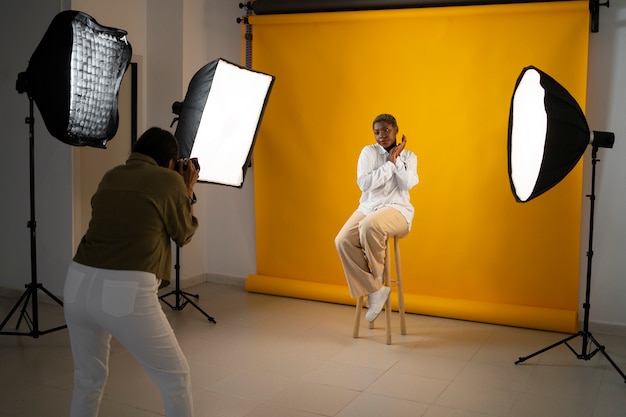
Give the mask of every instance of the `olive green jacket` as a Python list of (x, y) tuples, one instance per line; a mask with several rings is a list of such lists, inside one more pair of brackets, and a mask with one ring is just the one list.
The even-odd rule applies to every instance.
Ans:
[(88, 229), (81, 241), (73, 261), (92, 267), (117, 270), (133, 270), (153, 273), (162, 280), (162, 286), (168, 285), (171, 278), (171, 240), (181, 247), (190, 241), (198, 226), (197, 218), (192, 215), (190, 198), (182, 176), (173, 170), (158, 166), (152, 158), (139, 153), (132, 153), (125, 164), (114, 168), (105, 174), (91, 200), (92, 214)]

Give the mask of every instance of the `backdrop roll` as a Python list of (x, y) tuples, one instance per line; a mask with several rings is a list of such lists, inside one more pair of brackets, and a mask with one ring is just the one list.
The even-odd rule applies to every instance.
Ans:
[(581, 163), (553, 190), (525, 205), (516, 203), (509, 187), (507, 161), (507, 133), (510, 101), (519, 71), (530, 64), (541, 68), (565, 86), (579, 103), (585, 103), (589, 28), (589, 12), (586, 1), (281, 15), (252, 16), (254, 69), (275, 75), (276, 79), (255, 148), (254, 165), (257, 250), (257, 273), (248, 277), (246, 286), (249, 291), (352, 304), (334, 245), (334, 236), (357, 206), (360, 192), (356, 184), (356, 163), (361, 147), (374, 142), (371, 123), (377, 113), (394, 113), (411, 150), (418, 155), (420, 183), (410, 192), (416, 213), (411, 234), (401, 241), (404, 285), (408, 312), (566, 332), (576, 332), (580, 252), (582, 177)]

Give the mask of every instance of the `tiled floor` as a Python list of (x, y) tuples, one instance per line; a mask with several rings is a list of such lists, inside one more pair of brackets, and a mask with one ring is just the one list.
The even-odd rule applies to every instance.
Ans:
[[(626, 383), (600, 353), (588, 361), (580, 360), (563, 344), (515, 366), (514, 361), (564, 338), (562, 334), (413, 315), (407, 316), (408, 334), (400, 337), (395, 331), (393, 345), (386, 346), (383, 329), (368, 329), (363, 319), (360, 339), (352, 339), (354, 307), (248, 293), (241, 287), (207, 283), (186, 290), (200, 293), (199, 305), (218, 321), (214, 325), (190, 305), (180, 312), (164, 306), (191, 366), (197, 417), (302, 417), (325, 416), (350, 417), (472, 417), (485, 416), (530, 417), (626, 417)], [(72, 383), (72, 369), (67, 330), (59, 330), (39, 337), (0, 335), (0, 414), (4, 417), (67, 417)], [(119, 344), (113, 344), (110, 373), (100, 417), (154, 417), (164, 415), (159, 393), (135, 360)], [(594, 334), (620, 367), (626, 371), (626, 337)], [(63, 324), (61, 306), (39, 302), (41, 330)], [(15, 300), (0, 299), (0, 312), (4, 318)], [(572, 345), (579, 351), (583, 338), (577, 338)], [(29, 330), (23, 322), (19, 330)]]

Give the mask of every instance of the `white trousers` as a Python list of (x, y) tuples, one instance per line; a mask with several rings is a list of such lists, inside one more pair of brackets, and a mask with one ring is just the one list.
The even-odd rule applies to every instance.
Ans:
[(158, 282), (154, 274), (138, 271), (118, 271), (94, 268), (73, 262), (68, 270), (64, 291), (64, 313), (69, 332), (74, 365), (74, 387), (69, 417), (96, 417), (102, 397), (107, 376), (111, 337), (115, 337), (138, 361), (161, 391), (166, 417), (192, 417), (193, 413), (189, 366), (170, 325), (159, 303), (157, 294)]
[(397, 209), (390, 207), (384, 207), (367, 215), (358, 211), (354, 212), (341, 229), (335, 239), (335, 245), (344, 270), (351, 296), (355, 298), (373, 293), (382, 287), (382, 277), (384, 270), (385, 252), (389, 237), (394, 236), (402, 237), (409, 233), (409, 225), (404, 216)]

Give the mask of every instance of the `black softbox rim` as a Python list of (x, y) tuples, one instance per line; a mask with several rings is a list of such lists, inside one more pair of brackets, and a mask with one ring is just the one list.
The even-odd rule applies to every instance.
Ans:
[[(180, 105), (178, 109), (178, 120), (175, 135), (179, 143), (179, 158), (189, 158), (191, 154), (197, 132), (200, 125), (201, 119), (213, 82), (215, 71), (220, 62), (222, 62), (243, 69), (261, 74), (268, 75), (270, 78), (269, 86), (262, 106), (246, 160), (242, 168), (242, 178), (245, 178), (248, 168), (251, 164), (254, 146), (255, 146), (259, 128), (264, 115), (271, 92), (275, 80), (274, 76), (250, 69), (234, 63), (222, 58), (218, 58), (205, 65), (196, 72), (190, 81), (184, 101)], [(239, 188), (243, 188), (243, 180), (240, 185), (232, 187)], [(199, 182), (208, 182), (210, 181), (199, 180)]]
[[(73, 20), (79, 20), (86, 25), (120, 39), (127, 35), (126, 31), (101, 25), (91, 16), (83, 12), (71, 10), (67, 10), (59, 13), (54, 17), (42, 39), (32, 55), (27, 68), (23, 87), (29, 96), (37, 105), (46, 126), (51, 135), (67, 144), (77, 146), (91, 146), (101, 148), (106, 148), (106, 142), (114, 137), (117, 131), (119, 120), (117, 106), (118, 90), (115, 97), (116, 103), (108, 117), (109, 121), (105, 137), (99, 138), (84, 137), (68, 133), (70, 99), (70, 71), (73, 35), (72, 24)], [(130, 62), (132, 51), (130, 43), (126, 42), (122, 55), (122, 66), (117, 76), (120, 82)]]
[[(573, 96), (559, 83), (549, 75), (536, 67), (531, 65), (524, 68), (516, 81), (514, 92), (511, 101), (508, 134), (508, 168), (510, 185), (516, 200), (520, 202), (527, 202), (549, 190), (561, 181), (578, 163), (589, 143), (590, 135), (590, 130), (583, 111)], [(512, 177), (512, 140), (513, 118), (513, 101), (519, 85), (525, 74), (528, 70), (535, 70), (540, 76), (540, 83), (545, 92), (544, 105), (547, 116), (547, 130), (539, 176), (532, 192), (527, 200), (520, 200), (516, 192)]]

